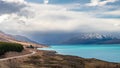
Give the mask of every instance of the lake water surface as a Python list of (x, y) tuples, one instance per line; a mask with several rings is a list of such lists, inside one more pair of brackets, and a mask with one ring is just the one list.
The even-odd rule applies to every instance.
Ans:
[(51, 45), (50, 48), (42, 48), (42, 50), (52, 50), (56, 51), (60, 54), (66, 55), (70, 55), (77, 56), (85, 58), (95, 58), (107, 61), (112, 62), (119, 62), (120, 64), (120, 45), (116, 44), (118, 45), (113, 44), (115, 45)]

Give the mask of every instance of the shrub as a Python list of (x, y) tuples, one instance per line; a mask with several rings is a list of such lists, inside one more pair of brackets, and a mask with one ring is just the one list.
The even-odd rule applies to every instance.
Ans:
[(4, 42), (0, 42), (0, 55), (6, 54), (5, 53), (10, 51), (21, 52), (24, 48), (21, 44), (13, 43)]

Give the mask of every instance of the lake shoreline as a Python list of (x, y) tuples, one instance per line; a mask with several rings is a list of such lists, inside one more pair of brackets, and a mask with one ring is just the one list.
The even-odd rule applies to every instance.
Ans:
[[(79, 57), (79, 56), (72, 56), (72, 55), (62, 55), (62, 54), (57, 54), (57, 52), (56, 51), (46, 51), (46, 50), (39, 50), (40, 52), (43, 52), (44, 55), (44, 59), (45, 57), (48, 58), (48, 55), (49, 57), (56, 57), (57, 56), (57, 57), (62, 57), (64, 59), (64, 58), (67, 59), (68, 61), (71, 61), (71, 62), (67, 62), (69, 64), (70, 63), (71, 64), (71, 62), (73, 63), (76, 63), (76, 62), (79, 63), (80, 62), (84, 64), (79, 66), (85, 66), (84, 68), (96, 68), (96, 67), (99, 67), (99, 68), (120, 68), (120, 63), (116, 63), (116, 62), (108, 62), (108, 61), (100, 60), (95, 58), (83, 58), (83, 57)], [(89, 65), (89, 64), (93, 64), (93, 65)], [(78, 61), (80, 61), (78, 62)], [(64, 61), (64, 60), (63, 60)], [(60, 63), (60, 62), (59, 62)], [(87, 67), (88, 66), (88, 67)]]
[[(36, 54), (35, 54), (31, 56), (17, 59), (18, 58), (10, 60), (9, 60), (2, 62), (1, 62), (0, 66), (6, 66), (6, 64), (12, 65), (15, 66), (19, 66), (19, 68), (43, 68), (41, 67), (46, 68), (120, 68), (120, 63), (117, 63), (109, 62), (93, 58), (89, 59), (87, 59), (82, 57), (67, 55), (57, 54), (57, 52), (55, 51), (37, 50), (38, 49), (31, 49), (29, 50), (36, 51)], [(0, 68), (4, 68), (6, 67), (2, 67)]]
[[(106, 62), (120, 63), (119, 60), (120, 60), (118, 56), (119, 56), (119, 51), (118, 50), (120, 47), (112, 46), (114, 45), (108, 46), (100, 45), (99, 47), (98, 44), (96, 48), (96, 46), (92, 46), (88, 45), (89, 46), (82, 46), (84, 45), (81, 46), (80, 44), (80, 48), (78, 45), (77, 48), (76, 48), (72, 46), (62, 46), (56, 45), (58, 46), (52, 45), (47, 48), (41, 48), (37, 50), (41, 50), (54, 51), (58, 52), (57, 53), (57, 54), (66, 55), (76, 56), (83, 57), (87, 59), (91, 58), (95, 58), (101, 60), (108, 61)], [(81, 53), (86, 53), (84, 57), (84, 54)], [(114, 58), (116, 59), (111, 59)], [(74, 49), (75, 48), (75, 51)]]

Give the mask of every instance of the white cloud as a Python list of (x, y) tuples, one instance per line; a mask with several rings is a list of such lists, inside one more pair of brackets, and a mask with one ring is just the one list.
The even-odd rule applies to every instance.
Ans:
[(25, 3), (25, 1), (23, 0), (1, 0), (3, 1), (11, 3)]
[(91, 3), (87, 4), (89, 6), (95, 6), (99, 4), (100, 0), (91, 0)]
[(120, 15), (120, 9), (117, 10), (105, 12), (103, 14), (115, 15)]
[(48, 4), (49, 2), (49, 0), (44, 0), (44, 4)]
[(1, 15), (0, 18), (0, 23), (4, 22), (4, 20), (8, 19), (9, 15), (7, 14), (3, 14), (5, 15)]
[(119, 26), (120, 28), (120, 24), (118, 23), (117, 23), (113, 25), (118, 27)]
[[(117, 25), (120, 21), (119, 19), (108, 19), (96, 18), (90, 15), (86, 12), (81, 12), (71, 11), (67, 10), (64, 6), (49, 5), (39, 4), (31, 3), (27, 3), (27, 6), (23, 8), (19, 9), (21, 10), (15, 13), (8, 13), (7, 16), (5, 15), (2, 15), (1, 22), (3, 23), (0, 23), (0, 29), (4, 30), (5, 31), (17, 31), (15, 32), (20, 31), (76, 31), (76, 30), (81, 32), (82, 31), (119, 31), (120, 27), (116, 26), (114, 26), (115, 22)], [(2, 17), (4, 16), (4, 18)], [(9, 15), (9, 19), (8, 17)]]
[(91, 0), (91, 2), (85, 5), (90, 6), (103, 6), (107, 4), (108, 3), (113, 3), (119, 0), (107, 0), (103, 1), (97, 0)]

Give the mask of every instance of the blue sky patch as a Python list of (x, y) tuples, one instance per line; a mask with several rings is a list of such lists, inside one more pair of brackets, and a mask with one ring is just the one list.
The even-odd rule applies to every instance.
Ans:
[[(90, 2), (90, 0), (49, 0), (49, 4), (68, 4), (77, 3), (84, 4)], [(26, 1), (38, 3), (43, 3), (45, 1), (43, 0), (28, 0)]]

